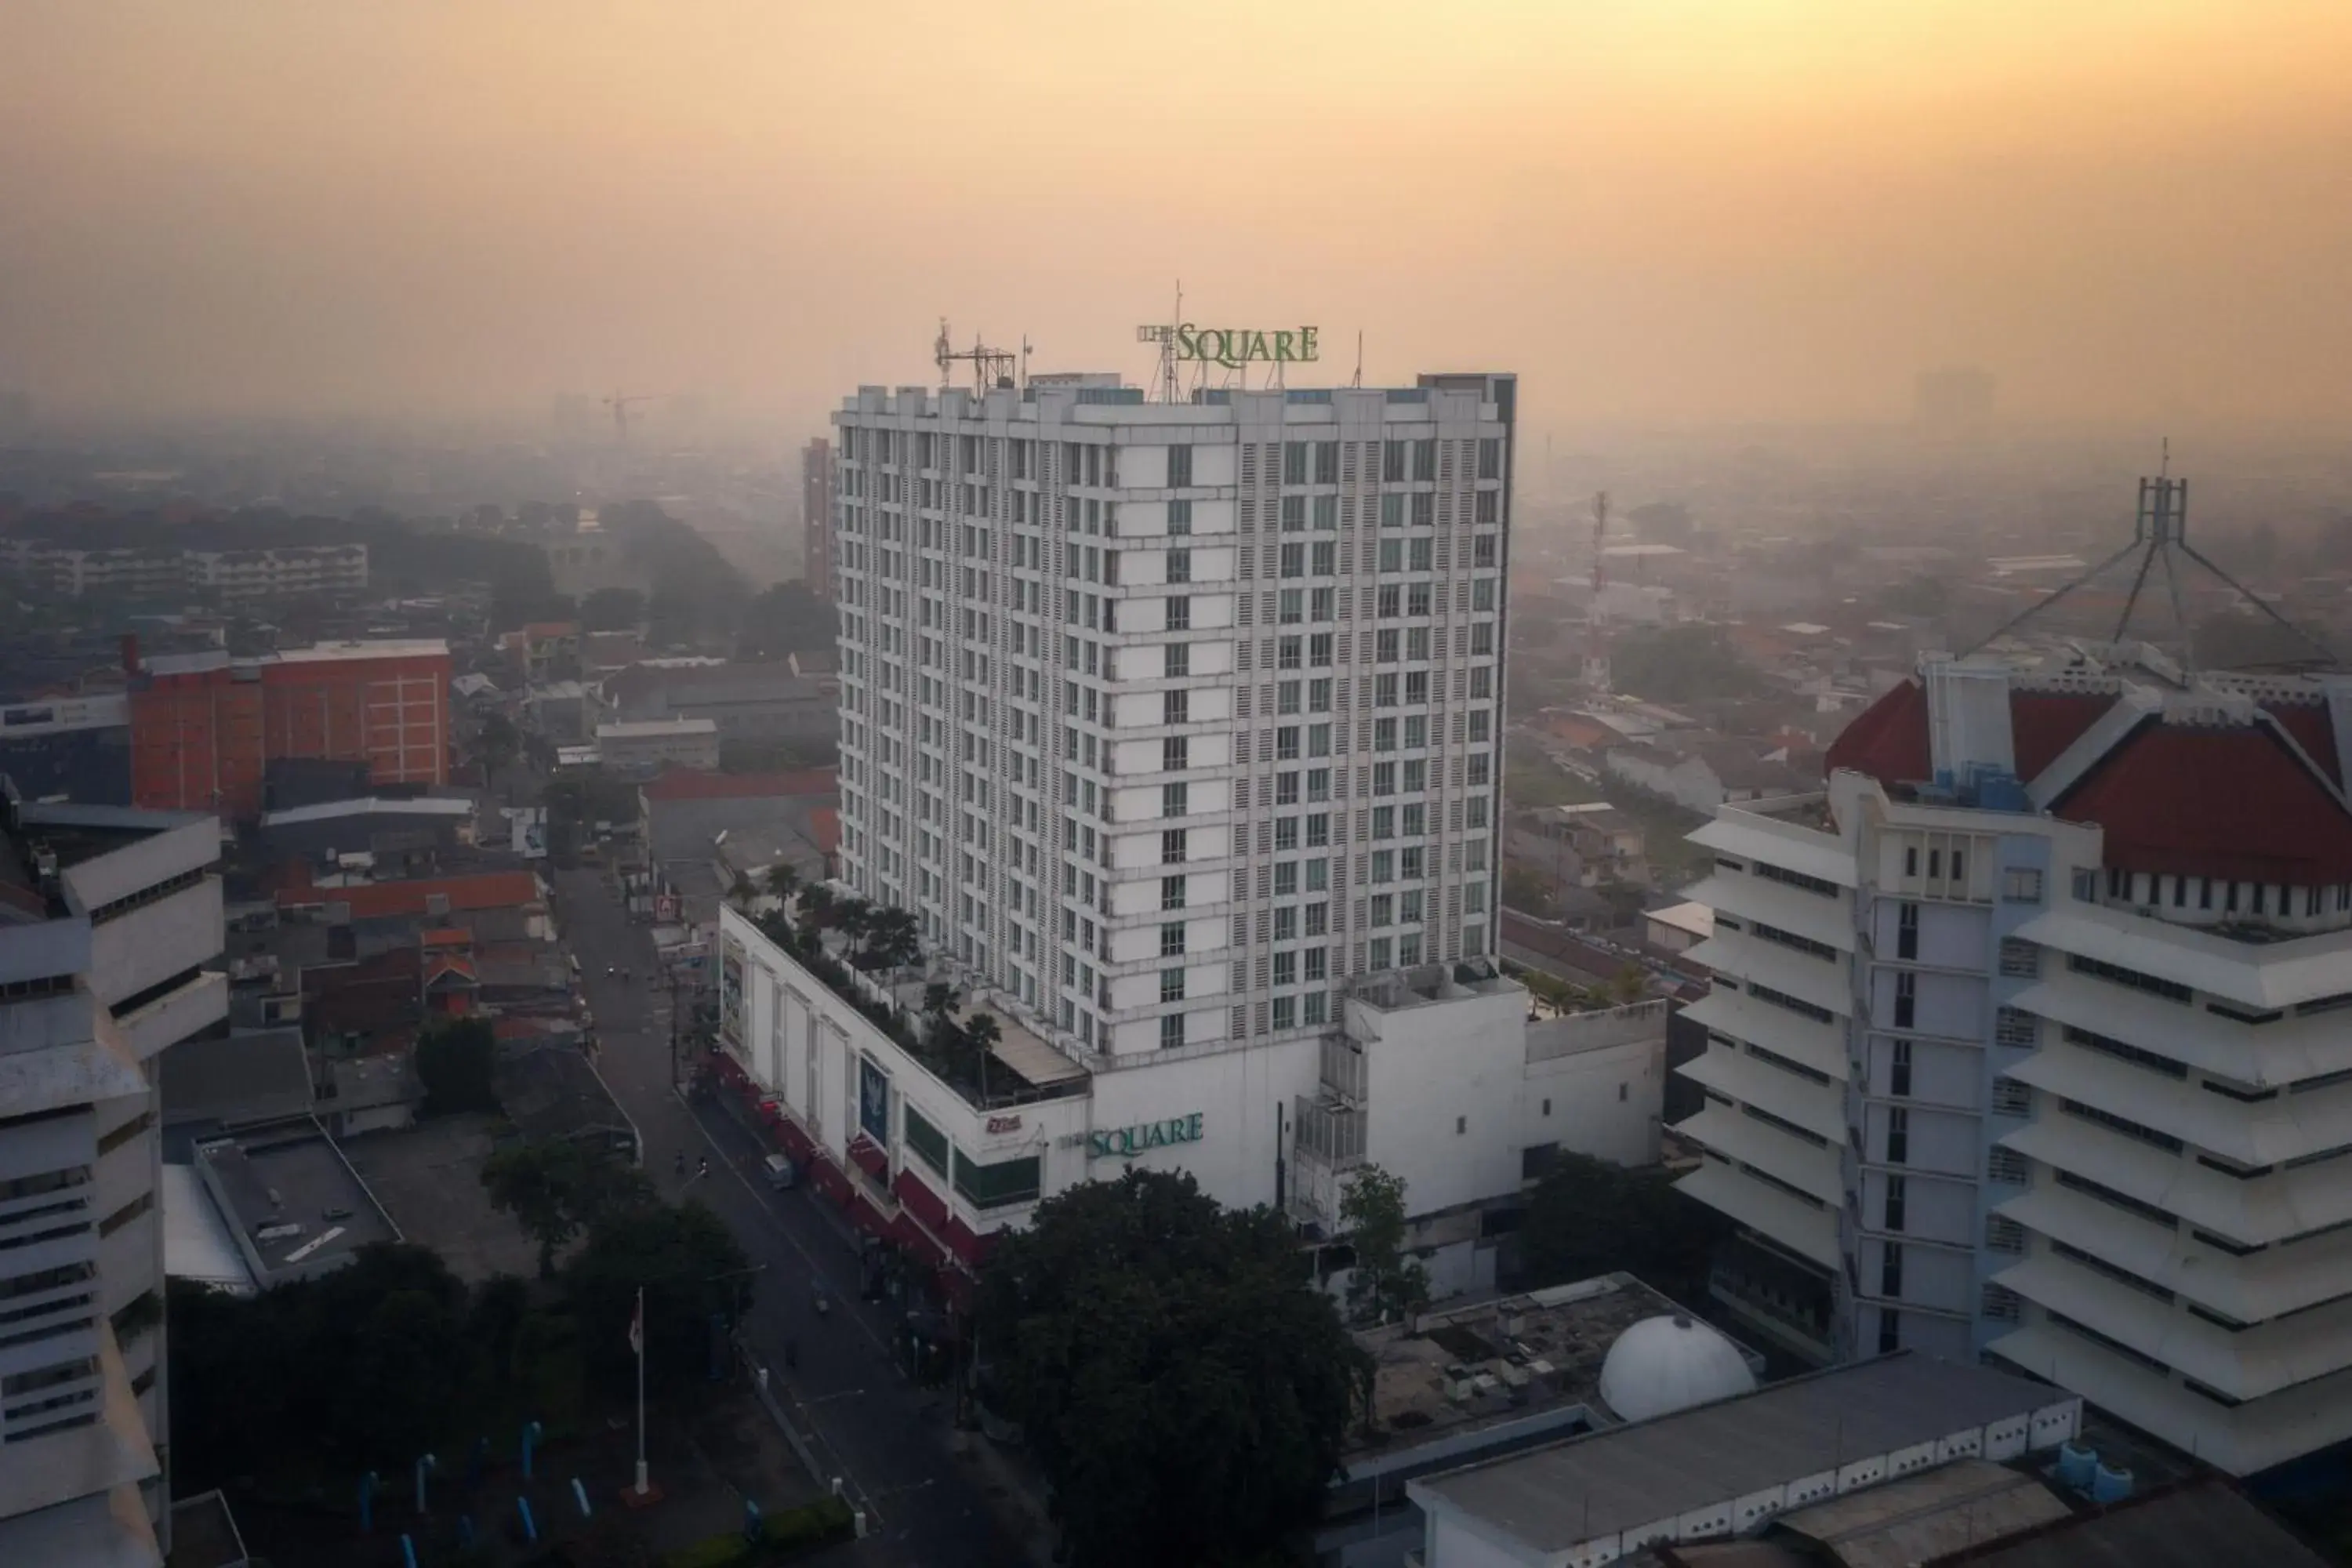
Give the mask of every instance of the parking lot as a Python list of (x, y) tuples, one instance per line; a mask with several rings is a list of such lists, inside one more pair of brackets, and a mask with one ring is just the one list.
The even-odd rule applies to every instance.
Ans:
[(469, 1113), (432, 1119), (407, 1130), (365, 1134), (344, 1142), (342, 1151), (408, 1240), (435, 1249), (458, 1277), (474, 1283), (501, 1273), (532, 1279), (537, 1271), (537, 1247), (512, 1217), (493, 1208), (478, 1179), (482, 1164), (491, 1149), (494, 1117)]

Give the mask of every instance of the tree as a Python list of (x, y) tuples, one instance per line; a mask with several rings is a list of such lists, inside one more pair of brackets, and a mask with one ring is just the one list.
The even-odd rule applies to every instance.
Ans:
[(539, 1245), (539, 1269), (542, 1279), (554, 1277), (554, 1252), (607, 1214), (652, 1202), (653, 1189), (642, 1172), (623, 1163), (605, 1146), (558, 1139), (519, 1144), (498, 1152), (486, 1161), (479, 1177), (495, 1207), (511, 1213)]
[(868, 916), (861, 944), (859, 967), (871, 970), (898, 968), (915, 962), (920, 955), (919, 923), (912, 912), (894, 907), (884, 906), (873, 909)]
[(583, 632), (632, 631), (642, 622), (645, 605), (645, 594), (634, 588), (608, 587), (592, 591), (581, 602), (580, 621)]
[(1006, 1234), (982, 1270), (976, 1340), (988, 1352), (983, 1397), (1021, 1426), (1053, 1488), (1076, 1564), (1177, 1568), (1243, 1561), (1317, 1519), (1326, 1488), (1337, 1472), (1346, 1428), (1369, 1390), (1371, 1361), (1349, 1337), (1330, 1300), (1307, 1281), (1290, 1225), (1270, 1209), (1226, 1210), (1203, 1194), (1190, 1175), (1130, 1169), (1119, 1181), (1083, 1184), (1039, 1205), (1029, 1229)]
[(1580, 1153), (1560, 1152), (1531, 1194), (1522, 1232), (1527, 1268), (1537, 1286), (1565, 1283), (1617, 1271), (1631, 1272), (1675, 1300), (1692, 1300), (1704, 1292), (1712, 1253), (1731, 1229), (1719, 1214), (1675, 1191), (1671, 1175), (1655, 1167), (1633, 1170)]
[(837, 617), (834, 606), (799, 582), (779, 582), (751, 599), (743, 610), (743, 627), (736, 653), (740, 659), (775, 658), (797, 652), (831, 652), (837, 634)]
[(799, 888), (800, 880), (798, 873), (789, 862), (779, 861), (767, 868), (761, 879), (765, 892), (786, 907), (790, 906)]
[(760, 886), (748, 872), (739, 869), (735, 872), (725, 895), (726, 900), (740, 913), (748, 913), (760, 896)]
[(477, 731), (475, 744), (484, 770), (485, 788), (495, 788), (498, 775), (520, 755), (523, 738), (512, 720), (503, 713), (492, 712), (484, 717)]
[(1340, 1201), (1339, 1227), (1352, 1247), (1355, 1261), (1347, 1294), (1350, 1316), (1360, 1325), (1378, 1324), (1406, 1318), (1428, 1303), (1426, 1270), (1404, 1250), (1407, 1230), (1406, 1182), (1373, 1164), (1360, 1168)]
[(1507, 907), (1539, 915), (1546, 913), (1551, 907), (1551, 891), (1542, 878), (1523, 863), (1507, 859), (1505, 864), (1502, 889), (1503, 901)]
[(580, 1327), (582, 1355), (592, 1376), (615, 1394), (633, 1386), (635, 1363), (626, 1339), (639, 1288), (644, 1289), (646, 1376), (650, 1385), (673, 1386), (706, 1376), (712, 1320), (731, 1317), (748, 1305), (756, 1279), (742, 1250), (723, 1223), (700, 1203), (674, 1205), (648, 1202), (605, 1214), (590, 1227), (585, 1242), (562, 1276)]
[(1765, 689), (1761, 674), (1731, 647), (1721, 627), (1696, 622), (1664, 627), (1631, 629), (1614, 637), (1611, 651), (1612, 678), (1619, 689), (1654, 700), (1668, 702), (1752, 695)]
[(428, 1026), (415, 1046), (415, 1066), (426, 1097), (422, 1110), (426, 1116), (499, 1109), (493, 1084), (496, 1041), (492, 1023), (484, 1017), (464, 1017)]

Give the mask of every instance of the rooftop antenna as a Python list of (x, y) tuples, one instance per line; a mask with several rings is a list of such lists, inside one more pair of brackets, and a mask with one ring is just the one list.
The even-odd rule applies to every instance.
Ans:
[(2194, 638), (2182, 598), (2181, 579), (2187, 568), (2174, 558), (2199, 565), (2312, 651), (2314, 656), (2273, 662), (2295, 665), (2339, 663), (2327, 645), (2292, 622), (2187, 542), (2186, 530), (2188, 479), (2170, 479), (2168, 437), (2161, 445), (2159, 476), (2140, 479), (2133, 538), (2109, 556), (2017, 614), (1965, 651), (1961, 658), (1974, 653), (2058, 604), (2130, 556), (2139, 557), (2131, 585), (2109, 641), (2121, 644), (2126, 638), (2152, 571), (2161, 562), (2183, 671), (2194, 669)]
[(1151, 395), (1159, 402), (1172, 404), (1179, 400), (1179, 374), (1176, 353), (1178, 330), (1182, 319), (1181, 279), (1176, 283), (1175, 305), (1172, 316), (1167, 323), (1139, 326), (1137, 330), (1137, 341), (1157, 344), (1157, 362)]
[(1012, 385), (1017, 357), (1013, 352), (988, 348), (977, 335), (971, 350), (952, 351), (947, 320), (943, 316), (935, 343), (935, 360), (941, 375), (940, 391), (950, 389), (953, 364), (968, 362), (972, 367), (974, 392), (983, 396), (989, 390)]
[(1357, 336), (1357, 345), (1354, 373), (1350, 384), (1351, 387), (1360, 388), (1362, 384), (1363, 364), (1363, 332), (1360, 327)]

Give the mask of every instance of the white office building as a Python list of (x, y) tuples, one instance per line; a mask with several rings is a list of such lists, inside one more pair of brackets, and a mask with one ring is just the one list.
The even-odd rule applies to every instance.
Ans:
[(10, 790), (0, 826), (0, 1298), (6, 1321), (0, 1340), (0, 1563), (159, 1565), (168, 1546), (167, 1405), (157, 1055), (226, 1016), (219, 826), (215, 817), (89, 806), (22, 805)]
[(864, 897), (918, 913), (926, 941), (1009, 999), (1029, 1026), (1072, 1051), (1111, 1055), (1255, 1046), (1315, 1035), (1334, 1021), (1332, 994), (1347, 977), (1480, 955), (1492, 950), (1514, 377), (1442, 374), (1410, 388), (1202, 393), (1193, 403), (1150, 403), (1109, 376), (985, 392), (863, 389), (837, 413), (844, 878)]
[(1759, 1331), (1823, 1360), (1914, 1347), (1960, 1359), (1982, 1352), (2037, 1373), (2232, 1473), (2248, 1474), (2352, 1436), (2352, 1036), (2340, 1020), (2352, 994), (2352, 678), (2189, 676), (2137, 646), (2032, 668), (1937, 658), (1860, 717), (1830, 751), (1828, 794), (1778, 812), (1728, 805), (1694, 837), (1717, 857), (1697, 897), (1714, 910), (1714, 934), (1692, 952), (1715, 972), (1714, 994), (1688, 1012), (1709, 1030), (1709, 1050), (1682, 1069), (1706, 1089), (1706, 1107), (1678, 1127), (1707, 1153), (1684, 1187), (1742, 1226), (1716, 1273), (1715, 1293)]

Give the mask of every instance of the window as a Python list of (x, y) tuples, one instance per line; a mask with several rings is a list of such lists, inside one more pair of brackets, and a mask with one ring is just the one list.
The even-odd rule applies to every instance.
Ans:
[(1183, 875), (1163, 876), (1160, 882), (1160, 910), (1177, 910), (1186, 908), (1186, 879)]
[(1182, 782), (1175, 782), (1161, 785), (1161, 816), (1166, 817), (1181, 817), (1189, 814), (1189, 784)]
[(1436, 477), (1436, 442), (1434, 438), (1423, 437), (1412, 442), (1413, 479), (1417, 481), (1433, 481)]
[(1376, 885), (1391, 882), (1395, 879), (1392, 851), (1383, 849), (1372, 851), (1370, 857), (1370, 881)]
[(1885, 1178), (1883, 1206), (1883, 1228), (1891, 1232), (1905, 1231), (1907, 1194), (1906, 1177), (1890, 1174)]
[(1374, 661), (1380, 663), (1393, 663), (1399, 661), (1401, 649), (1401, 634), (1397, 628), (1385, 628), (1375, 632), (1375, 644)]
[(1886, 1164), (1907, 1164), (1908, 1133), (1908, 1109), (1904, 1107), (1890, 1107), (1886, 1113), (1884, 1161)]
[(1186, 952), (1186, 925), (1181, 921), (1163, 923), (1160, 928), (1159, 951), (1161, 957), (1180, 956)]
[(1165, 599), (1165, 627), (1171, 630), (1186, 630), (1191, 628), (1190, 602), (1188, 597), (1172, 595)]
[(1383, 539), (1378, 543), (1377, 570), (1383, 574), (1395, 574), (1403, 571), (1403, 541), (1400, 539)]
[(1997, 1043), (2005, 1046), (2032, 1047), (2039, 1042), (2039, 1022), (2033, 1015), (2015, 1007), (2000, 1006), (1996, 1013), (1995, 1037)]
[[(1290, 995), (1276, 996), (1272, 1002), (1272, 1029), (1278, 1031), (1290, 1029), (1297, 1026), (1297, 998)], [(1286, 955), (1277, 955), (1277, 965), (1281, 957)]]
[(1898, 1300), (1902, 1294), (1903, 1267), (1903, 1246), (1898, 1242), (1888, 1241), (1882, 1244), (1879, 1295)]
[(1399, 584), (1388, 584), (1377, 588), (1376, 613), (1380, 618), (1393, 618), (1402, 615), (1402, 590)]
[(911, 1105), (906, 1105), (903, 1114), (903, 1134), (908, 1147), (931, 1170), (943, 1177), (949, 1174), (950, 1154), (947, 1136), (926, 1119)]
[(1306, 569), (1306, 546), (1300, 543), (1286, 543), (1280, 546), (1279, 562), (1279, 575), (1284, 578), (1297, 578), (1304, 575)]
[(1170, 736), (1162, 739), (1161, 772), (1179, 772), (1189, 768), (1189, 738), (1182, 736)]
[(1897, 1040), (1891, 1043), (1889, 1062), (1888, 1090), (1891, 1097), (1908, 1099), (1912, 1093), (1912, 1041)]
[(1308, 662), (1312, 667), (1328, 668), (1333, 663), (1333, 634), (1326, 631), (1310, 634), (1308, 640)]
[(2043, 901), (2043, 873), (2038, 868), (2011, 868), (2004, 870), (2002, 895), (2004, 901), (2038, 904)]
[(1476, 477), (1480, 479), (1496, 479), (1500, 478), (1500, 439), (1496, 437), (1482, 437), (1477, 441)]
[(2040, 946), (2033, 942), (2012, 937), (2003, 937), (2000, 943), (1998, 965), (2000, 976), (2011, 978), (2036, 978), (2040, 970)]
[(1916, 975), (1906, 971), (1895, 975), (1893, 1024), (1895, 1028), (1907, 1029), (1914, 1027), (1916, 1016)]
[(1315, 712), (1329, 712), (1332, 708), (1332, 682), (1330, 678), (1318, 678), (1307, 682), (1308, 710)]
[(1288, 987), (1297, 984), (1297, 953), (1294, 951), (1276, 952), (1273, 956), (1272, 983), (1275, 987)]
[(1373, 705), (1377, 707), (1392, 707), (1398, 705), (1399, 679), (1395, 672), (1377, 674), (1373, 679)]
[[(1425, 573), (1433, 570), (1433, 540), (1427, 538), (1415, 538), (1410, 541), (1409, 556), (1409, 570), (1419, 573)], [(1433, 499), (1416, 496), (1415, 500)]]
[(956, 1191), (976, 1208), (988, 1209), (1034, 1200), (1041, 1192), (1042, 1161), (1036, 1154), (983, 1165), (971, 1160), (959, 1150), (955, 1153), (954, 1184)]
[(1191, 580), (1191, 566), (1192, 553), (1189, 549), (1171, 549), (1166, 552), (1166, 581), (1171, 584), (1189, 584)]
[(1381, 442), (1381, 480), (1385, 483), (1400, 483), (1405, 479), (1406, 443), (1402, 440), (1391, 439)]
[[(1276, 942), (1297, 940), (1299, 913), (1298, 906), (1282, 906), (1274, 911), (1273, 938)], [(1285, 984), (1277, 979), (1276, 984)]]
[(1898, 909), (1897, 942), (1897, 958), (1905, 960), (1916, 960), (1918, 953), (1919, 905), (1905, 901)]
[(1168, 451), (1168, 468), (1167, 482), (1170, 488), (1183, 488), (1192, 486), (1192, 448), (1188, 446), (1171, 446)]
[(1185, 828), (1164, 830), (1161, 835), (1161, 860), (1163, 864), (1181, 864), (1187, 858), (1188, 833)]
[[(1328, 905), (1321, 901), (1305, 906), (1304, 934), (1310, 938), (1324, 935), (1328, 932)], [(1320, 949), (1317, 951), (1314, 965), (1317, 973), (1310, 973), (1310, 978), (1319, 977)]]
[(1163, 710), (1162, 723), (1170, 725), (1189, 723), (1189, 689), (1172, 689), (1163, 691)]
[(1279, 593), (1277, 620), (1278, 624), (1297, 624), (1304, 620), (1305, 596), (1301, 589), (1283, 589)]
[(1187, 499), (1168, 502), (1168, 533), (1172, 536), (1188, 536), (1192, 533), (1192, 502)]
[(1185, 1042), (1185, 1025), (1183, 1013), (1164, 1015), (1160, 1020), (1160, 1045), (1161, 1048), (1171, 1048), (1182, 1046)]
[(1314, 483), (1325, 485), (1339, 483), (1339, 442), (1334, 440), (1313, 443), (1314, 461)]
[(1327, 811), (1308, 815), (1306, 820), (1306, 842), (1308, 847), (1321, 847), (1328, 846), (1330, 816)]
[(1183, 1000), (1185, 994), (1185, 970), (1181, 967), (1162, 969), (1160, 973), (1159, 997), (1160, 1002), (1165, 1003)]
[(1432, 614), (1432, 588), (1430, 583), (1421, 582), (1408, 584), (1406, 597), (1406, 611), (1409, 616), (1417, 617), (1427, 616)]
[(1878, 1354), (1890, 1354), (1901, 1349), (1900, 1320), (1901, 1315), (1898, 1310), (1891, 1307), (1880, 1307), (1876, 1346)]
[(1498, 552), (1497, 536), (1491, 534), (1482, 534), (1475, 537), (1473, 546), (1473, 566), (1477, 569), (1493, 569), (1498, 564)]
[(1381, 526), (1387, 528), (1401, 528), (1404, 523), (1404, 496), (1401, 493), (1390, 493), (1381, 496)]
[[(1283, 772), (1276, 775), (1276, 805), (1297, 805), (1299, 802), (1299, 773), (1295, 770)], [(1276, 824), (1277, 847), (1286, 826), (1290, 837), (1296, 837), (1296, 818), (1286, 818)]]
[(1273, 892), (1276, 897), (1295, 896), (1298, 891), (1298, 863), (1294, 860), (1277, 861), (1273, 868)]
[(1282, 483), (1288, 485), (1303, 485), (1307, 483), (1308, 451), (1307, 444), (1302, 441), (1292, 441), (1282, 444)]
[(1312, 561), (1311, 571), (1314, 575), (1327, 576), (1335, 574), (1337, 570), (1337, 546), (1332, 542), (1316, 542), (1312, 547)]
[(1309, 618), (1318, 622), (1335, 619), (1334, 590), (1327, 586), (1310, 590)]
[(1296, 725), (1286, 725), (1276, 728), (1276, 754), (1278, 761), (1294, 761), (1298, 759), (1300, 752), (1300, 728)]

